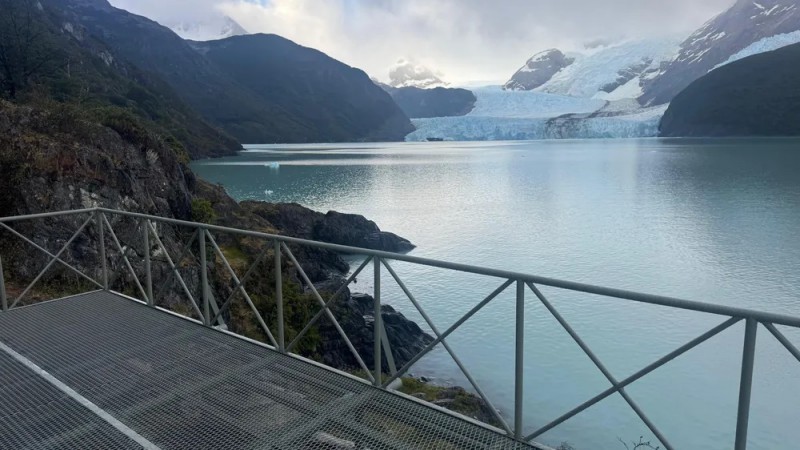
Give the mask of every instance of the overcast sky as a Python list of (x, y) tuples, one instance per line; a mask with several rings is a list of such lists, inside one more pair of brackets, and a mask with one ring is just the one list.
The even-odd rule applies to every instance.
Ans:
[(632, 38), (669, 35), (685, 35), (731, 5), (735, 0), (249, 0), (110, 0), (115, 6), (146, 16), (163, 23), (185, 20), (191, 21), (217, 14), (227, 14), (250, 32), (276, 33), (304, 45), (316, 48), (346, 63), (363, 69), (376, 78), (387, 80), (389, 68), (400, 58), (412, 59), (442, 73), (445, 80), (456, 83), (472, 81), (504, 81), (534, 53), (552, 47), (573, 50), (580, 48), (583, 43), (600, 38)]

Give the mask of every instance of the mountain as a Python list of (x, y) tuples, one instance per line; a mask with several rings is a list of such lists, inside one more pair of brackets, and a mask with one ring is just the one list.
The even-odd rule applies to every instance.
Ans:
[(533, 91), (578, 97), (617, 100), (639, 97), (642, 85), (649, 77), (655, 74), (664, 63), (672, 58), (677, 51), (678, 41), (670, 38), (624, 41), (611, 44), (588, 47), (581, 52), (566, 54), (557, 49), (551, 49), (533, 56), (505, 85), (503, 89)]
[[(653, 105), (668, 103), (676, 95), (693, 82), (721, 64), (725, 63), (740, 52), (755, 54), (760, 47), (769, 46), (769, 41), (800, 30), (800, 6), (796, 0), (739, 0), (729, 9), (711, 20), (695, 32), (681, 44), (679, 52), (673, 61), (644, 83), (643, 93), (639, 99), (642, 104)], [(800, 35), (794, 34), (794, 39), (800, 40)]]
[(439, 77), (442, 75), (429, 68), (409, 60), (401, 59), (390, 69), (389, 76), (390, 81), (389, 85), (396, 88), (407, 87), (427, 88), (446, 87), (448, 84)]
[(575, 58), (568, 57), (558, 49), (549, 49), (535, 55), (527, 61), (525, 65), (516, 72), (503, 88), (510, 90), (521, 90), (526, 91), (538, 88), (547, 82), (557, 73), (575, 62)]
[[(173, 89), (159, 77), (143, 71), (123, 59), (114, 56), (114, 51), (106, 43), (91, 36), (84, 27), (67, 19), (60, 8), (22, 0), (4, 1), (4, 13), (0, 19), (0, 57), (4, 69), (0, 75), (0, 83), (8, 88), (0, 96), (16, 101), (59, 104), (78, 108), (93, 119), (124, 133), (142, 134), (146, 129), (153, 130), (171, 145), (176, 152), (196, 158), (234, 154), (242, 147), (230, 136), (212, 126), (180, 99)], [(25, 27), (18, 27), (18, 23), (25, 23)]]
[[(364, 72), (341, 63), (316, 50), (300, 46), (279, 36), (258, 34), (234, 37), (218, 41), (192, 43), (192, 47), (239, 84), (247, 88), (265, 102), (275, 105), (303, 126), (302, 134), (293, 137), (293, 141), (305, 142), (348, 141), (378, 141), (401, 140), (414, 129), (406, 116), (387, 93), (374, 84)], [(230, 132), (249, 142), (257, 142), (258, 135), (247, 136), (248, 130), (238, 131), (234, 124)]]
[(797, 75), (800, 71), (800, 43), (777, 50), (748, 57), (716, 69), (692, 83), (672, 101), (661, 122), (660, 131), (663, 136), (800, 136), (800, 86)]
[[(166, 81), (182, 99), (213, 124), (218, 126), (242, 142), (255, 143), (292, 143), (379, 140), (400, 140), (412, 129), (412, 125), (388, 95), (375, 86), (363, 72), (345, 65), (321, 53), (275, 37), (253, 36), (239, 36), (220, 41), (226, 44), (193, 47), (169, 29), (151, 20), (113, 7), (105, 0), (41, 0), (63, 9), (71, 22), (85, 27), (91, 35), (96, 36), (108, 44), (114, 57), (126, 60)], [(217, 50), (223, 47), (235, 57), (221, 55)], [(301, 110), (298, 105), (314, 105), (315, 110)], [(281, 58), (269, 62), (270, 57)]]
[(425, 89), (414, 87), (395, 88), (381, 83), (376, 83), (387, 92), (409, 118), (421, 118), (442, 117), (463, 116), (471, 112), (475, 106), (477, 99), (474, 93), (466, 89), (437, 87), (432, 89)]
[(195, 21), (183, 22), (172, 22), (165, 24), (183, 39), (197, 41), (206, 41), (223, 39), (229, 37), (250, 34), (241, 25), (231, 18), (227, 16), (214, 16)]

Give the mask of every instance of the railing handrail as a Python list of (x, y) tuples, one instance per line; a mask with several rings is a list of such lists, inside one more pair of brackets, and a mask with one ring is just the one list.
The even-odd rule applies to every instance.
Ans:
[[(49, 256), (50, 262), (9, 306), (13, 309), (51, 267), (58, 263), (109, 291), (105, 230), (119, 253), (131, 278), (149, 306), (155, 307), (150, 264), (150, 234), (164, 255), (171, 272), (162, 288), (171, 286), (174, 277), (205, 326), (217, 323), (236, 295), (241, 294), (274, 348), (282, 353), (289, 354), (294, 345), (323, 315), (327, 316), (372, 384), (379, 388), (388, 389), (393, 381), (407, 373), (411, 366), (440, 344), (446, 349), (477, 393), (491, 409), (505, 433), (527, 443), (613, 394), (620, 394), (667, 450), (675, 449), (625, 390), (627, 386), (741, 321), (746, 322), (741, 372), (735, 445), (736, 450), (746, 450), (757, 328), (761, 324), (800, 362), (800, 350), (776, 328), (774, 324), (800, 328), (800, 317), (699, 302), (585, 284), (522, 273), (329, 243), (99, 207), (85, 209), (0, 218), (0, 226)], [(725, 321), (623, 380), (617, 379), (546, 298), (536, 285), (727, 317)], [(523, 434), (523, 403), (526, 288), (530, 289), (608, 380), (611, 387), (528, 435)], [(446, 342), (448, 336), (511, 285), (516, 285), (515, 375), (514, 386), (514, 425), (513, 430), (498, 412)], [(441, 333), (388, 262), (397, 261), (502, 279), (502, 285)], [(436, 337), (398, 370), (395, 366), (390, 343), (382, 322), (381, 305), (381, 266), (385, 268), (422, 316)], [(374, 273), (373, 371), (369, 369), (329, 308), (339, 295), (371, 261)], [(324, 300), (287, 245), (294, 244), (365, 256), (364, 261), (329, 300)], [(284, 334), (281, 256), (284, 252), (321, 308), (287, 347)], [(200, 252), (201, 303), (193, 297), (153, 223), (161, 223), (194, 229), (192, 237), (184, 247), (179, 262), (197, 239)], [(52, 253), (7, 225), (11, 222), (89, 213), (89, 217), (56, 254)], [(243, 285), (271, 248), (274, 252), (276, 305), (279, 334), (277, 341)], [(92, 221), (97, 229), (103, 283), (94, 280), (59, 258)], [(215, 241), (211, 231), (263, 239), (270, 242), (240, 279)], [(106, 214), (134, 218), (144, 229), (146, 283), (142, 285)], [(211, 296), (208, 280), (207, 246), (208, 242), (236, 285), (221, 306)], [(0, 302), (3, 311), (9, 310), (0, 259)], [(381, 366), (381, 353), (386, 355), (391, 374), (384, 381)]]
[(518, 272), (439, 260), (390, 252), (329, 243), (203, 223), (99, 207), (92, 208), (0, 218), (0, 223), (4, 223), (41, 218), (75, 215), (99, 211), (106, 213), (193, 228), (201, 228), (211, 231), (215, 231), (326, 249), (342, 253), (362, 255), (378, 258), (392, 260), (503, 279), (508, 279), (601, 296), (722, 316), (749, 319), (791, 327), (800, 328), (800, 317), (736, 307), (618, 289)]

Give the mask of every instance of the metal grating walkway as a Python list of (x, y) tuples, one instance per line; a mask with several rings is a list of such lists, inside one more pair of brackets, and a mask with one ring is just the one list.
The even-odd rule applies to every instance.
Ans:
[[(465, 420), (296, 359), (107, 292), (97, 292), (0, 313), (0, 359), (0, 449), (85, 449), (142, 448), (142, 441), (159, 449), (486, 449), (523, 449), (532, 447)], [(18, 359), (26, 359), (102, 411), (99, 415)], [(143, 438), (137, 442), (119, 428), (125, 428)]]

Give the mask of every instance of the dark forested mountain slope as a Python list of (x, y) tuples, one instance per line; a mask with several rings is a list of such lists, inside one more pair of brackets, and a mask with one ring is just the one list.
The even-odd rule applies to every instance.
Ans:
[(457, 88), (446, 88), (440, 87), (429, 89), (414, 87), (405, 87), (397, 88), (380, 83), (380, 87), (390, 94), (393, 99), (409, 118), (424, 118), (439, 117), (462, 116), (467, 114), (473, 110), (477, 99), (475, 95), (469, 90)]
[[(388, 94), (374, 84), (364, 72), (346, 65), (316, 50), (302, 46), (276, 35), (257, 34), (233, 37), (216, 41), (190, 43), (197, 50), (229, 77), (255, 94), (265, 102), (274, 105), (296, 121), (303, 131), (284, 137), (284, 141), (299, 142), (402, 140), (413, 128), (408, 119)], [(230, 131), (247, 142), (261, 142), (256, 131), (230, 124)]]
[(113, 51), (103, 42), (93, 37), (80, 25), (67, 20), (60, 8), (30, 0), (3, 0), (3, 13), (0, 17), (0, 73), (1, 96), (16, 102), (55, 102), (75, 105), (105, 123), (115, 122), (117, 126), (133, 127), (134, 120), (156, 129), (178, 152), (187, 152), (194, 157), (214, 156), (233, 153), (242, 148), (234, 139), (207, 123), (178, 97), (169, 85), (155, 75), (141, 71), (123, 59), (115, 57)]
[(800, 136), (800, 83), (797, 78), (800, 71), (800, 43), (774, 51), (755, 55), (716, 69), (693, 83), (673, 100), (661, 121), (661, 135), (667, 136)]
[(81, 24), (92, 34), (107, 43), (117, 56), (130, 61), (142, 69), (156, 74), (169, 83), (179, 96), (208, 120), (244, 142), (255, 143), (384, 140), (400, 139), (412, 129), (410, 123), (391, 100), (373, 87), (366, 75), (318, 52), (275, 37), (241, 36), (211, 43), (203, 43), (203, 51), (198, 51), (168, 28), (148, 19), (113, 7), (105, 0), (44, 0), (62, 7), (73, 22)]

